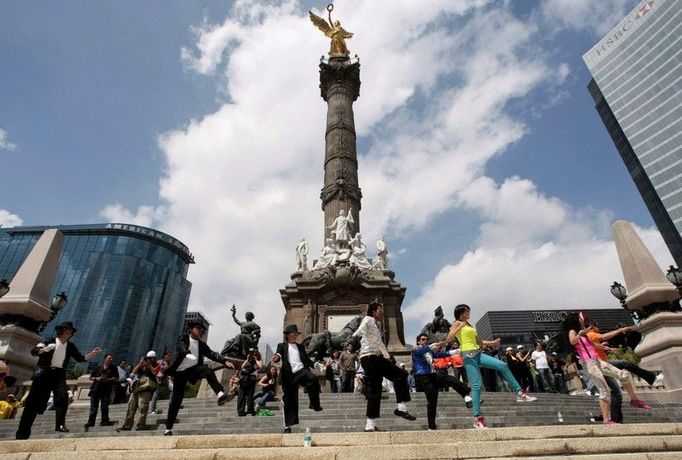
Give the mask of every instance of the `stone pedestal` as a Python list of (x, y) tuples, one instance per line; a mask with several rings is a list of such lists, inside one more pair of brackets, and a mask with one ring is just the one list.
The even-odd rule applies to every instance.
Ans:
[(377, 301), (384, 305), (384, 326), (388, 336), (387, 349), (394, 354), (401, 354), (409, 352), (405, 345), (401, 307), (407, 289), (394, 280), (395, 274), (388, 270), (375, 270), (359, 271), (346, 265), (341, 265), (330, 269), (293, 273), (291, 277), (292, 281), (279, 291), (285, 307), (284, 325), (294, 324), (306, 335), (328, 330), (335, 331), (330, 329), (328, 318), (337, 315), (351, 317), (358, 315), (365, 315), (370, 302)]
[(57, 230), (47, 230), (42, 235), (10, 283), (10, 292), (0, 299), (0, 359), (4, 359), (10, 364), (13, 374), (20, 380), (29, 379), (38, 359), (31, 356), (29, 352), (40, 340), (39, 329), (42, 324), (50, 320), (52, 316), (49, 306), (51, 302), (51, 291), (53, 287), (63, 243), (63, 234)]
[(647, 399), (665, 403), (682, 403), (682, 314), (679, 303), (680, 296), (676, 288), (668, 282), (663, 272), (654, 259), (629, 222), (619, 221), (613, 225), (614, 238), (628, 293), (624, 306), (633, 312), (639, 319), (638, 330), (642, 335), (642, 340), (634, 350), (642, 359), (640, 366), (653, 372), (662, 371), (665, 376), (663, 386), (656, 389), (637, 384), (637, 391)]

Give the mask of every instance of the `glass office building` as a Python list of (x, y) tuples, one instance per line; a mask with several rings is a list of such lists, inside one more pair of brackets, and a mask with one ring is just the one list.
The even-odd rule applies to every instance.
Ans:
[(682, 0), (648, 0), (642, 2), (598, 43), (582, 57), (593, 77), (587, 88), (594, 99), (598, 111), (622, 158), (678, 266), (682, 266)]
[(63, 291), (68, 295), (68, 304), (46, 328), (44, 335), (54, 334), (54, 326), (64, 321), (73, 321), (78, 330), (73, 341), (83, 353), (101, 345), (104, 352), (112, 352), (117, 360), (122, 358), (134, 364), (151, 349), (160, 354), (165, 349), (174, 350), (176, 340), (182, 329), (192, 284), (186, 279), (189, 264), (195, 261), (186, 246), (171, 236), (146, 227), (112, 223), (112, 224), (0, 228), (0, 278), (12, 279), (45, 229), (56, 228), (64, 234), (64, 242), (52, 294)]

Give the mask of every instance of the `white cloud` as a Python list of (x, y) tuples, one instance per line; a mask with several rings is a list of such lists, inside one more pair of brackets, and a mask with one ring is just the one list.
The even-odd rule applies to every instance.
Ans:
[(13, 214), (6, 210), (0, 208), (0, 226), (5, 227), (11, 227), (20, 226), (23, 224), (23, 220), (17, 215)]
[(633, 9), (638, 2), (637, 0), (547, 0), (541, 3), (541, 9), (544, 19), (558, 28), (568, 28), (576, 30), (588, 30), (602, 36), (611, 29), (627, 14)]
[(8, 137), (8, 133), (3, 129), (0, 126), (0, 150), (8, 150), (13, 151), (17, 149), (17, 145), (9, 141)]
[[(548, 305), (564, 301), (591, 305), (604, 301), (600, 285), (610, 282), (618, 265), (603, 227), (609, 216), (594, 210), (574, 210), (558, 199), (545, 196), (527, 179), (512, 177), (498, 184), (484, 175), (487, 162), (523, 137), (528, 130), (525, 121), (508, 110), (509, 101), (522, 99), (537, 87), (552, 87), (568, 77), (566, 64), (552, 65), (547, 51), (538, 48), (538, 23), (515, 19), (505, 3), (358, 1), (336, 3), (338, 16), (346, 29), (356, 34), (347, 45), (361, 57), (361, 98), (355, 103), (356, 127), (368, 151), (359, 152), (360, 182), (363, 191), (362, 230), (367, 242), (385, 233), (389, 244), (409, 232), (426, 230), (436, 216), (468, 211), (482, 219), (477, 246), (456, 263), (444, 267), (413, 303), (403, 306), (407, 319), (430, 318), (434, 306), (461, 299), (480, 307)], [(328, 50), (328, 41), (293, 2), (264, 6), (243, 1), (222, 25), (204, 24), (196, 29), (197, 49), (184, 48), (181, 55), (188, 70), (218, 76), (230, 98), (220, 109), (158, 139), (168, 165), (159, 189), (164, 211), (142, 206), (135, 214), (113, 204), (102, 212), (110, 220), (157, 222), (160, 228), (187, 244), (198, 260), (190, 271), (193, 290), (189, 308), (203, 311), (214, 324), (210, 336), (213, 347), (238, 331), (225, 307), (235, 302), (241, 311), (252, 310), (263, 327), (263, 341), (273, 342), (279, 338), (284, 310), (277, 290), (285, 285), (294, 266), (294, 247), (301, 236), (307, 237), (313, 254), (321, 247), (323, 221), (318, 197), (322, 182), (326, 105), (319, 97), (317, 59)], [(401, 247), (395, 256), (409, 254), (409, 248)], [(594, 271), (583, 268), (587, 259)]]

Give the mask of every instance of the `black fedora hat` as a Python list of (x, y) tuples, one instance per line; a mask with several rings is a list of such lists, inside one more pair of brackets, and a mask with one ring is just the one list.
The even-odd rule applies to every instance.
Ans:
[(78, 330), (76, 329), (71, 321), (66, 321), (62, 323), (56, 326), (55, 325), (55, 330), (58, 332), (63, 329), (71, 329), (75, 334)]
[(189, 322), (188, 320), (187, 327), (189, 329), (191, 329), (195, 327), (199, 327), (203, 329), (206, 329), (205, 325), (199, 321), (195, 320), (190, 320)]
[(284, 328), (283, 333), (285, 335), (294, 333), (297, 334), (301, 334), (296, 325), (294, 324), (290, 325), (288, 325)]

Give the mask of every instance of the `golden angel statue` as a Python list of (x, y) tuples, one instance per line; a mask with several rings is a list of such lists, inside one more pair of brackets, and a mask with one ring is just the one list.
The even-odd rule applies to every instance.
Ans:
[(309, 11), (310, 18), (314, 25), (318, 27), (326, 36), (331, 38), (331, 45), (329, 54), (332, 56), (337, 55), (348, 56), (349, 52), (346, 46), (345, 40), (352, 38), (353, 34), (344, 30), (339, 21), (332, 22), (331, 17), (331, 12), (333, 9), (333, 5), (329, 4), (326, 9), (329, 13), (329, 24), (322, 18)]

